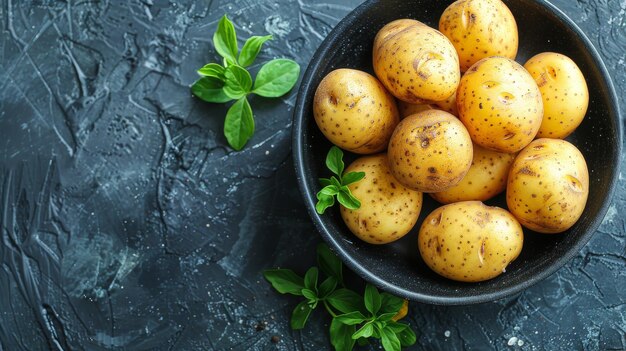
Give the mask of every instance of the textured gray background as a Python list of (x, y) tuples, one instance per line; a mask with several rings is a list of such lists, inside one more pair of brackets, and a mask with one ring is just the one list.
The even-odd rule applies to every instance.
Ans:
[[(292, 332), (287, 319), (297, 300), (275, 294), (261, 276), (262, 269), (278, 266), (294, 267), (301, 272), (312, 261), (319, 238), (307, 216), (296, 185), (290, 151), (291, 114), (296, 91), (279, 100), (251, 98), (257, 124), (257, 133), (242, 153), (226, 148), (221, 126), (227, 107), (203, 103), (192, 97), (188, 87), (196, 78), (195, 69), (216, 58), (210, 43), (218, 18), (228, 12), (242, 37), (269, 32), (275, 36), (260, 58), (289, 57), (306, 66), (313, 52), (334, 25), (361, 1), (254, 0), (218, 1), (38, 1), (0, 0), (0, 250), (0, 350), (326, 350), (328, 321), (323, 314), (315, 314), (304, 332)], [(441, 307), (412, 303), (408, 321), (416, 328), (419, 341), (414, 350), (509, 350), (622, 350), (626, 348), (626, 251), (625, 232), (626, 183), (620, 178), (618, 193), (598, 234), (573, 261), (547, 280), (512, 298), (470, 307)], [(554, 0), (555, 4), (575, 20), (601, 52), (622, 99), (626, 101), (626, 0)]]

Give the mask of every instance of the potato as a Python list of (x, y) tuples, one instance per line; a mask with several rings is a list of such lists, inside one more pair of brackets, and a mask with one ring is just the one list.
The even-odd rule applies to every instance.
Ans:
[(356, 160), (345, 170), (346, 174), (350, 172), (365, 172), (365, 178), (359, 182), (349, 185), (351, 192), (361, 203), (361, 207), (357, 210), (350, 210), (342, 206), (340, 212), (344, 221), (352, 233), (362, 240), (372, 244), (385, 244), (399, 239), (409, 232), (413, 227), (418, 219), (421, 210), (423, 197), (422, 193), (402, 186), (391, 174), (386, 154), (382, 154), (365, 156)]
[(459, 82), (460, 77), (458, 57), (453, 46), (445, 36), (436, 30), (414, 20), (404, 19), (391, 22), (382, 28), (375, 37), (373, 52), (373, 65), (375, 73), (382, 83), (394, 96), (403, 101), (415, 104), (420, 104), (427, 100), (434, 101), (444, 100), (455, 92)]
[(496, 207), (489, 207), (478, 201), (466, 201), (443, 206), (435, 210), (426, 217), (420, 229), (418, 239), (418, 245), (421, 256), (425, 263), (435, 272), (449, 279), (466, 282), (476, 282), (491, 279), (503, 273), (510, 262), (516, 259), (522, 250), (523, 242), (523, 230), (517, 220), (506, 210)]
[(542, 124), (536, 136), (540, 138), (545, 137), (563, 139), (573, 132), (581, 123), (586, 113), (589, 102), (589, 95), (587, 86), (584, 76), (576, 64), (567, 56), (551, 52), (546, 52), (537, 55), (528, 60), (524, 66), (535, 80), (538, 86), (542, 96), (544, 111)]
[(438, 110), (428, 110), (408, 117), (401, 121), (392, 135), (388, 150), (388, 156), (392, 173), (400, 183), (410, 188), (423, 192), (437, 192), (445, 190), (455, 185), (465, 176), (472, 162), (472, 144), (469, 134), (461, 122), (451, 114)]
[(493, 56), (500, 56), (515, 59), (518, 48), (518, 32), (516, 22), (508, 7), (501, 0), (458, 0), (449, 6), (443, 13), (439, 22), (439, 29), (445, 36), (449, 38), (458, 53), (461, 71), (464, 72), (481, 59)]
[(442, 101), (440, 101), (434, 102), (437, 108), (443, 110), (452, 114), (458, 117), (458, 112), (456, 98), (456, 91), (455, 93), (446, 99)]
[(316, 91), (313, 106), (315, 121), (322, 132), (332, 143), (345, 150), (360, 154), (369, 154), (379, 152), (386, 149), (390, 137), (399, 121), (399, 115), (395, 101), (392, 95), (388, 93), (379, 81), (374, 77), (367, 73), (351, 69), (338, 69), (328, 74), (321, 82)]
[(573, 226), (582, 214), (586, 203), (589, 191), (589, 176), (587, 167), (584, 157), (575, 146), (564, 140), (540, 138), (534, 141), (518, 154), (509, 173), (506, 197), (508, 208), (524, 227), (540, 233), (558, 233), (566, 230)]
[(432, 109), (435, 108), (431, 105), (427, 104), (413, 104), (402, 101), (398, 101), (398, 107), (401, 119), (405, 118), (413, 114)]
[(447, 204), (455, 202), (475, 200), (481, 201), (485, 201), (504, 191), (506, 187), (509, 170), (515, 158), (514, 154), (503, 153), (486, 149), (474, 143), (473, 148), (473, 160), (470, 169), (462, 180), (456, 185), (444, 191), (430, 194), (435, 200), (441, 203)]
[(457, 106), (459, 110), (459, 117), (468, 130), (474, 142), (486, 148), (502, 152), (514, 153), (520, 151), (533, 140), (541, 124), (543, 113), (543, 107), (541, 95), (538, 87), (531, 75), (519, 64), (509, 59), (501, 57), (491, 57), (479, 61), (466, 72), (462, 78), (457, 93)]

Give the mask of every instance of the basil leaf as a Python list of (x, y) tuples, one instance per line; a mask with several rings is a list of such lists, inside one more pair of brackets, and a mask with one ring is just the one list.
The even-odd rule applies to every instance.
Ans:
[(343, 153), (340, 148), (336, 146), (332, 146), (327, 155), (326, 160), (326, 164), (327, 168), (337, 175), (341, 179), (342, 174), (344, 169), (344, 163), (342, 159), (343, 157)]
[(304, 287), (304, 282), (303, 278), (294, 273), (292, 270), (286, 269), (275, 269), (271, 270), (265, 270), (263, 274), (265, 278), (279, 293), (284, 294), (290, 294), (300, 296), (302, 295), (301, 291)]
[(243, 47), (239, 56), (239, 63), (242, 67), (246, 67), (252, 64), (255, 60), (257, 56), (260, 51), (263, 44), (267, 41), (272, 39), (272, 35), (268, 35), (266, 36), (253, 36), (248, 39), (245, 43)]
[(381, 331), (381, 341), (382, 345), (385, 350), (386, 351), (400, 351), (401, 349), (401, 344), (398, 338), (394, 332), (388, 328), (383, 328)]
[(318, 192), (317, 197), (318, 201), (316, 204), (316, 211), (319, 215), (324, 214), (324, 213), (326, 209), (333, 206), (335, 202), (335, 200), (334, 196), (325, 195)]
[(321, 189), (319, 193), (320, 193), (327, 196), (333, 196), (339, 193), (339, 189), (337, 186), (333, 185), (329, 185)]
[(256, 79), (253, 92), (258, 95), (265, 97), (279, 97), (285, 94), (292, 89), (298, 79), (300, 71), (300, 66), (294, 61), (286, 59), (275, 59), (265, 64), (258, 73)]
[(236, 150), (241, 150), (254, 133), (254, 121), (251, 108), (246, 98), (244, 96), (231, 106), (227, 113), (224, 126), (224, 133), (231, 147)]
[(347, 208), (351, 210), (355, 210), (360, 208), (361, 204), (360, 201), (353, 196), (350, 191), (347, 187), (344, 188), (342, 187), (337, 195), (337, 198), (340, 204)]
[(291, 320), (290, 324), (292, 329), (296, 330), (303, 329), (310, 314), (312, 310), (307, 301), (301, 301), (292, 312)]
[(368, 322), (358, 330), (352, 335), (352, 339), (357, 340), (355, 339), (364, 338), (369, 338), (374, 333), (374, 329), (372, 323)]
[(334, 291), (337, 285), (337, 279), (333, 276), (329, 277), (321, 283), (318, 290), (319, 296), (320, 298), (324, 298)]
[(350, 172), (342, 177), (342, 184), (345, 186), (352, 184), (361, 180), (365, 177), (365, 172)]
[(406, 326), (403, 330), (399, 331), (396, 331), (396, 335), (398, 338), (400, 342), (403, 347), (407, 347), (415, 344), (417, 339), (416, 336), (415, 332), (407, 325), (402, 323), (396, 323), (399, 325)]
[(340, 322), (344, 324), (351, 325), (356, 325), (361, 323), (365, 321), (366, 317), (360, 312), (358, 311), (354, 311), (352, 312), (336, 316), (335, 319)]
[(234, 99), (238, 99), (245, 96), (249, 93), (252, 86), (252, 79), (248, 71), (241, 67), (236, 65), (231, 65), (226, 68), (224, 74), (225, 78), (224, 93)]
[(377, 318), (378, 321), (384, 322), (388, 322), (392, 320), (392, 318), (397, 314), (394, 312), (390, 312), (392, 313), (385, 313), (379, 314), (379, 316)]
[(327, 301), (336, 309), (343, 313), (349, 313), (355, 311), (365, 311), (362, 297), (355, 292), (348, 289), (343, 288), (335, 291), (327, 297)]
[(304, 288), (301, 292), (304, 297), (308, 299), (309, 305), (311, 308), (315, 308), (317, 305), (318, 298), (316, 293), (314, 291)]
[(320, 185), (324, 187), (331, 185), (332, 185), (332, 183), (330, 179), (326, 178), (319, 178)]
[(191, 89), (193, 94), (204, 101), (212, 103), (223, 103), (232, 100), (230, 97), (225, 94), (223, 90), (224, 84), (221, 80), (213, 77), (203, 77), (198, 80), (192, 85)]
[(335, 318), (331, 321), (330, 330), (330, 339), (331, 343), (336, 351), (352, 351), (355, 341), (352, 336), (357, 328), (353, 325), (347, 325), (340, 322)]
[(381, 297), (377, 289), (373, 285), (367, 284), (365, 291), (364, 298), (365, 306), (368, 311), (374, 315), (377, 314), (381, 306)]
[(330, 180), (332, 185), (334, 185), (338, 187), (341, 187), (342, 185), (340, 181), (334, 176), (331, 176)]
[(398, 313), (404, 304), (404, 300), (388, 293), (381, 293), (381, 313), (394, 313), (394, 315)]
[(311, 267), (306, 273), (304, 279), (304, 286), (308, 289), (315, 291), (317, 291), (318, 271), (317, 267)]
[(409, 327), (407, 324), (395, 322), (389, 322), (391, 323), (387, 323), (387, 328), (391, 329), (393, 331), (397, 334), (402, 332)]
[(238, 48), (236, 32), (232, 22), (224, 15), (220, 20), (218, 24), (218, 28), (213, 37), (213, 43), (215, 48), (219, 55), (228, 60), (232, 62), (237, 62), (236, 59), (238, 51)]
[(320, 268), (327, 276), (336, 278), (336, 282), (343, 282), (342, 263), (340, 259), (333, 253), (327, 245), (323, 244), (319, 244), (317, 247), (317, 263)]
[(219, 79), (223, 81), (225, 80), (224, 74), (225, 72), (225, 68), (218, 64), (214, 63), (209, 63), (204, 66), (197, 71), (198, 74), (202, 76), (209, 77), (213, 77)]

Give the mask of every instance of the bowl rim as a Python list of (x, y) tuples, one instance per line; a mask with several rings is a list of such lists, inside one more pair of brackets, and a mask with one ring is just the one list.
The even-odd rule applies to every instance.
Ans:
[(522, 0), (536, 3), (553, 14), (563, 25), (567, 27), (580, 39), (596, 66), (607, 89), (610, 107), (615, 111), (616, 120), (612, 121), (615, 125), (618, 147), (616, 151), (618, 162), (612, 171), (608, 194), (599, 210), (598, 215), (591, 222), (589, 228), (582, 236), (577, 245), (572, 246), (565, 254), (557, 259), (544, 270), (530, 279), (492, 293), (479, 293), (474, 295), (458, 297), (447, 297), (411, 291), (390, 283), (373, 274), (354, 259), (339, 245), (338, 240), (324, 224), (320, 216), (315, 210), (314, 190), (307, 183), (303, 150), (306, 145), (303, 136), (304, 122), (306, 91), (310, 91), (314, 74), (318, 70), (324, 58), (332, 48), (337, 34), (346, 31), (352, 22), (376, 3), (384, 0), (367, 0), (349, 13), (333, 28), (320, 45), (312, 57), (300, 85), (293, 116), (292, 143), (294, 163), (298, 184), (308, 212), (317, 230), (347, 266), (365, 280), (386, 291), (401, 297), (420, 302), (439, 305), (467, 305), (494, 301), (518, 293), (543, 280), (553, 274), (573, 258), (588, 242), (595, 233), (602, 222), (612, 202), (619, 174), (623, 134), (618, 99), (612, 79), (599, 53), (584, 32), (560, 9), (546, 0)]

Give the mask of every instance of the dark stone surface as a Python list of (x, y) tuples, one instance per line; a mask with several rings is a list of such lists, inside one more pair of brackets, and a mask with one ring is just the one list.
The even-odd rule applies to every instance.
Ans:
[[(256, 115), (257, 133), (242, 153), (226, 148), (221, 126), (226, 107), (203, 103), (192, 97), (188, 87), (196, 78), (195, 69), (216, 58), (211, 47), (212, 33), (221, 14), (229, 12), (242, 36), (271, 32), (276, 38), (261, 55), (262, 60), (280, 56), (296, 59), (303, 67), (328, 31), (360, 1), (165, 1), (161, 0), (82, 2), (0, 0), (0, 249), (0, 350), (318, 350), (328, 348), (326, 316), (316, 313), (304, 332), (292, 332), (287, 321), (296, 300), (275, 294), (261, 276), (262, 269), (284, 265), (300, 272), (314, 260), (314, 248), (319, 239), (306, 213), (296, 186), (290, 153), (291, 110), (296, 92), (276, 101), (254, 97), (251, 102)], [(558, 273), (513, 298), (467, 307), (440, 307), (413, 303), (407, 320), (418, 330), (418, 349), (622, 350), (626, 348), (626, 250), (625, 229), (626, 183), (621, 180), (616, 198), (600, 230), (580, 254)], [(557, 5), (580, 25), (603, 55), (622, 100), (626, 99), (626, 3), (622, 0), (554, 0)]]

